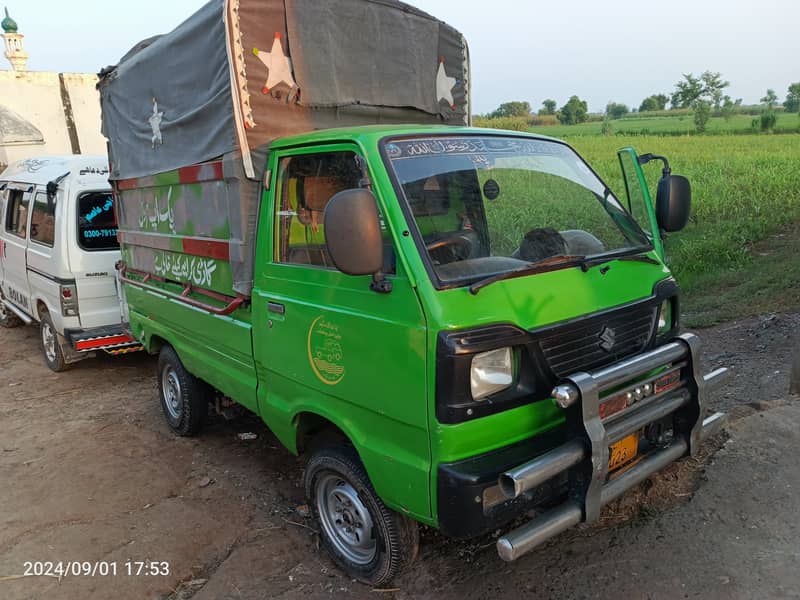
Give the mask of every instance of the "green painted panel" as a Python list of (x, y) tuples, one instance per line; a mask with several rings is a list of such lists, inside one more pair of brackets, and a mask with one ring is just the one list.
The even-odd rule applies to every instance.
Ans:
[(154, 348), (152, 341), (154, 337), (162, 339), (174, 347), (188, 370), (228, 396), (235, 399), (250, 410), (257, 412), (256, 394), (257, 382), (252, 350), (252, 337), (249, 310), (240, 310), (230, 317), (215, 316), (182, 303), (131, 285), (125, 285), (125, 292), (130, 308), (130, 320), (132, 331), (137, 338), (144, 337), (146, 348), (152, 352)]

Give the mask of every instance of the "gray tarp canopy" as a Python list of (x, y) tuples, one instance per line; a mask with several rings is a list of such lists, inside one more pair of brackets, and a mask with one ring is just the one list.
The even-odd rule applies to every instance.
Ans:
[(103, 112), (103, 132), (110, 141), (111, 179), (124, 179), (157, 174), (232, 153), (241, 153), (247, 177), (257, 177), (263, 166), (252, 160), (251, 151), (266, 149), (271, 141), (280, 136), (336, 126), (389, 122), (466, 124), (469, 119), (469, 66), (466, 42), (458, 31), (415, 8), (395, 0), (213, 0), (170, 33), (145, 40), (130, 51), (117, 66), (104, 71), (99, 85)]
[[(469, 59), (465, 39), (453, 28), (416, 9), (394, 0), (212, 0), (172, 32), (140, 42), (116, 66), (103, 70), (100, 82), (103, 133), (109, 139), (110, 180), (150, 178), (151, 184), (117, 185), (118, 217), (124, 255), (130, 267), (151, 272), (161, 261), (178, 259), (164, 255), (157, 245), (178, 243), (193, 236), (201, 242), (219, 231), (229, 231), (227, 242), (233, 291), (248, 296), (252, 288), (259, 185), (269, 144), (278, 137), (325, 128), (378, 123), (439, 123), (461, 125), (469, 122)], [(165, 183), (175, 179), (150, 177), (222, 157), (225, 186), (204, 183), (193, 187), (193, 201), (186, 200), (179, 183)], [(144, 214), (154, 206), (178, 215), (191, 227), (160, 232), (161, 238), (146, 230)]]

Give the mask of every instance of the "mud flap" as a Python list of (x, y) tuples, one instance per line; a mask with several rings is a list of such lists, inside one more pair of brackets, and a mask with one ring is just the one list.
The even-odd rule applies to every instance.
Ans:
[(94, 358), (97, 354), (93, 352), (77, 352), (72, 345), (63, 335), (56, 333), (58, 343), (64, 357), (65, 364), (73, 364), (89, 358)]

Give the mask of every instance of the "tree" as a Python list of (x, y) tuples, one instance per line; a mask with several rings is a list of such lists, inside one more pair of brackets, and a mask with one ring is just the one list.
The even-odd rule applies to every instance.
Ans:
[(721, 73), (706, 70), (700, 77), (696, 77), (692, 74), (683, 74), (684, 80), (678, 82), (675, 87), (675, 91), (671, 98), (672, 108), (689, 108), (698, 100), (702, 99), (708, 102), (718, 109), (720, 108), (723, 100), (723, 90), (730, 85), (730, 82), (722, 80)]
[(703, 83), (703, 89), (702, 96), (706, 97), (713, 105), (716, 109), (720, 109), (723, 98), (723, 90), (730, 86), (730, 82), (722, 80), (721, 72), (712, 72), (707, 70), (700, 76)]
[(699, 99), (693, 103), (694, 115), (694, 122), (698, 133), (703, 133), (706, 129), (707, 123), (711, 115), (711, 104), (707, 101)]
[(586, 101), (582, 101), (577, 95), (573, 95), (568, 101), (560, 110), (558, 116), (559, 121), (563, 124), (568, 125), (578, 124), (584, 122), (588, 119), (588, 105)]
[(704, 92), (704, 84), (701, 78), (697, 78), (691, 74), (683, 74), (684, 80), (678, 82), (675, 86), (675, 90), (671, 97), (671, 102), (672, 108), (688, 108), (702, 96)]
[(768, 89), (766, 95), (760, 100), (770, 111), (774, 108), (777, 103), (778, 99), (776, 94), (773, 89)]
[(609, 118), (614, 119), (618, 119), (629, 113), (630, 111), (627, 105), (619, 103), (611, 102), (606, 106), (606, 114)]
[(526, 101), (510, 101), (502, 104), (493, 112), (488, 116), (491, 118), (514, 117), (525, 117), (530, 115), (531, 111), (530, 103)]
[(786, 111), (789, 112), (800, 112), (800, 82), (791, 84), (788, 88), (788, 92), (786, 100), (783, 104)]
[(742, 98), (739, 98), (734, 101), (728, 94), (723, 97), (722, 105), (720, 109), (721, 114), (726, 121), (729, 121), (735, 113), (736, 114), (740, 109), (743, 101)]
[(557, 108), (557, 104), (555, 100), (549, 99), (545, 99), (542, 103), (543, 108), (538, 111), (538, 115), (555, 115)]
[(639, 112), (657, 111), (664, 110), (669, 100), (669, 96), (662, 94), (656, 94), (648, 97), (643, 100), (639, 108)]

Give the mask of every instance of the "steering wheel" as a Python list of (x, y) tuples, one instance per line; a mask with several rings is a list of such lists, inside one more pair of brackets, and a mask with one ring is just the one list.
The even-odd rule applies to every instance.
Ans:
[(472, 253), (473, 241), (467, 237), (460, 235), (442, 238), (426, 244), (426, 248), (430, 254), (446, 248), (452, 248), (451, 252), (456, 259), (468, 257)]

